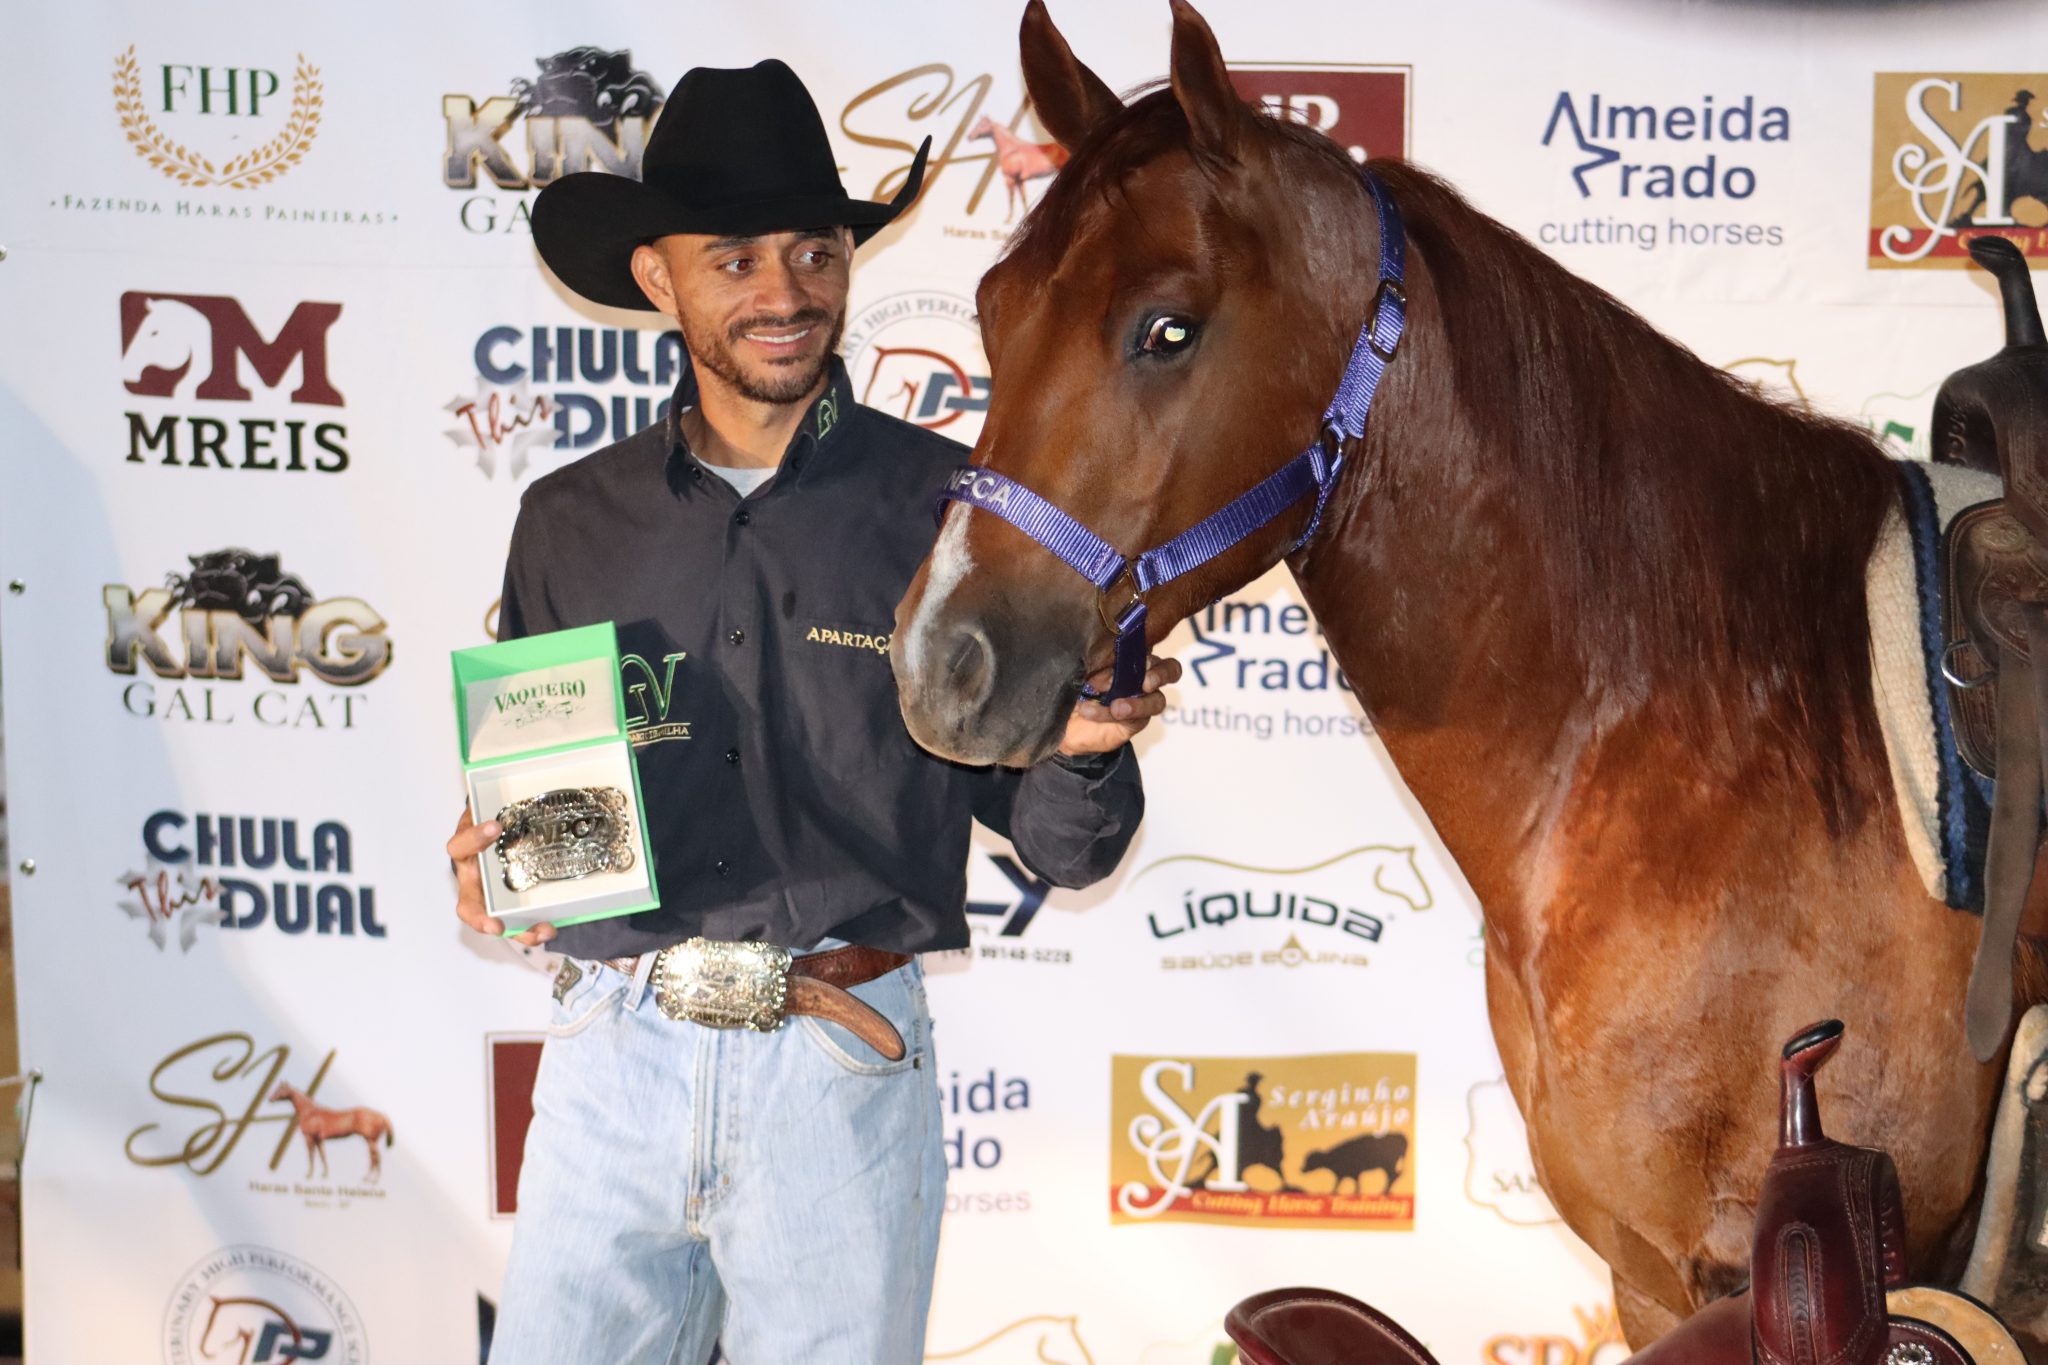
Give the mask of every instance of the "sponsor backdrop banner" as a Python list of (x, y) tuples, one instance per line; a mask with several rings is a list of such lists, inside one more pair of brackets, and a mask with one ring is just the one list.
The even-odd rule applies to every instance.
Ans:
[[(441, 846), (462, 800), (445, 653), (488, 640), (509, 526), (530, 481), (659, 417), (684, 357), (673, 330), (575, 302), (537, 268), (528, 228), (535, 187), (578, 169), (633, 174), (661, 98), (686, 68), (785, 57), (812, 86), (855, 194), (887, 198), (925, 135), (935, 148), (921, 203), (859, 256), (844, 349), (861, 400), (971, 443), (990, 398), (974, 283), (1064, 160), (1031, 118), (1016, 63), (1017, 4), (395, 5), (34, 6), (13, 15), (0, 119), (23, 149), (0, 189), (0, 566), (13, 850), (23, 1059), (44, 1073), (25, 1189), (29, 1355), (40, 1363), (474, 1361), (495, 1311), (552, 964), (458, 929)], [(929, 1358), (1218, 1365), (1222, 1314), (1241, 1295), (1290, 1282), (1338, 1286), (1397, 1313), (1451, 1365), (1592, 1365), (1622, 1351), (1603, 1270), (1559, 1225), (1536, 1183), (1487, 1028), (1477, 907), (1390, 767), (1287, 577), (1277, 573), (1199, 614), (1173, 639), (1189, 673), (1143, 746), (1151, 812), (1125, 868), (1086, 894), (1050, 891), (993, 839), (973, 852), (969, 949), (930, 960), (950, 1183)], [(1995, 232), (2048, 259), (2048, 71), (2048, 15), (2035, 5), (1649, 5), (1570, 0), (1442, 6), (1213, 0), (1208, 8), (1248, 101), (1326, 131), (1358, 157), (1405, 151), (1718, 365), (1867, 426), (1902, 455), (1923, 455), (1933, 386), (1999, 344), (1994, 298), (1961, 249), (1966, 233)], [(1053, 5), (1076, 50), (1120, 89), (1164, 74), (1168, 13), (1151, 3)], [(635, 738), (688, 743), (678, 656), (619, 660)]]

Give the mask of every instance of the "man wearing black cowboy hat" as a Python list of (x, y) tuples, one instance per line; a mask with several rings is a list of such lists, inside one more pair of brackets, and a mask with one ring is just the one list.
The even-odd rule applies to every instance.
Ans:
[[(600, 173), (566, 175), (541, 193), (532, 216), (537, 249), (562, 282), (593, 302), (665, 311), (679, 323), (692, 362), (662, 422), (532, 484), (514, 529), (499, 624), (502, 638), (615, 620), (660, 893), (659, 911), (522, 934), (564, 954), (519, 1185), (519, 1220), (501, 1297), (493, 1365), (706, 1361), (715, 1338), (743, 1365), (869, 1365), (920, 1360), (945, 1189), (939, 1103), (921, 972), (912, 953), (967, 944), (963, 901), (970, 818), (1008, 835), (1029, 867), (1056, 885), (1081, 886), (1109, 874), (1134, 836), (1143, 804), (1129, 738), (1159, 712), (1177, 664), (1155, 663), (1144, 696), (1076, 709), (1059, 756), (1026, 771), (962, 769), (923, 752), (903, 729), (887, 655), (894, 608), (933, 541), (932, 494), (968, 452), (953, 442), (855, 403), (836, 349), (845, 314), (851, 251), (907, 207), (922, 184), (924, 148), (889, 204), (847, 198), (817, 108), (789, 68), (773, 60), (745, 70), (693, 70), (658, 116), (636, 181)], [(458, 869), (460, 918), (489, 933), (475, 855), (499, 833), (465, 816), (447, 847)], [(787, 1023), (766, 1033), (730, 1029), (758, 988)]]

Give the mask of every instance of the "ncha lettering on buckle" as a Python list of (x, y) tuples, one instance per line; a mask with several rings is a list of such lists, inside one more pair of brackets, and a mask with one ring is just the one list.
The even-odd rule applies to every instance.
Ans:
[(509, 803), (494, 816), (502, 828), (496, 847), (506, 888), (522, 893), (543, 882), (579, 879), (603, 872), (630, 870), (635, 863), (626, 795), (614, 787), (561, 788)]
[(777, 1031), (784, 1023), (792, 954), (786, 948), (762, 942), (713, 941), (698, 936), (661, 952), (653, 978), (657, 1004), (667, 1018), (720, 1029), (743, 1028), (765, 1033)]

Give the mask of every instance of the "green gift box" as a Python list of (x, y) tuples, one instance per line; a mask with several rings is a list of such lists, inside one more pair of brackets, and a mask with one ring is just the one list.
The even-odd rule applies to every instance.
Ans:
[(615, 625), (606, 622), (451, 653), (462, 764), (471, 808), (479, 822), (496, 818), (505, 827), (499, 842), (479, 855), (487, 907), (511, 935), (542, 921), (564, 926), (658, 907), (644, 810), (625, 720)]

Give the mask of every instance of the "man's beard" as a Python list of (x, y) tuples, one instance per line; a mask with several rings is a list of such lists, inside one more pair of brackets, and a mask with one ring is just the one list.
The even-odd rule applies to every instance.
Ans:
[[(813, 307), (785, 317), (760, 315), (731, 324), (724, 334), (701, 335), (686, 323), (683, 327), (685, 343), (692, 363), (716, 376), (749, 400), (769, 404), (790, 404), (809, 394), (834, 359), (844, 330), (845, 312), (834, 314)], [(732, 350), (746, 332), (831, 323), (829, 340), (814, 362), (800, 368), (777, 366), (764, 379), (748, 374)]]

